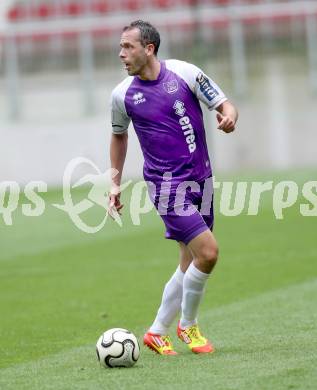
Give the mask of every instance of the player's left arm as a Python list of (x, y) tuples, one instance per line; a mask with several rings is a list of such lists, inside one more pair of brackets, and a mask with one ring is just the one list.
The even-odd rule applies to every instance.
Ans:
[(227, 133), (229, 133), (235, 130), (235, 126), (238, 118), (238, 112), (235, 106), (228, 100), (227, 100), (222, 103), (216, 108), (217, 114), (218, 125), (218, 129), (222, 130)]

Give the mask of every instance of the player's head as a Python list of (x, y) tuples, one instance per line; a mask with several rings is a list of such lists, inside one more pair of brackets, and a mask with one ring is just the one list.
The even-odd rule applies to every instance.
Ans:
[(157, 55), (160, 44), (160, 36), (156, 28), (149, 23), (141, 20), (133, 21), (129, 26), (124, 27), (120, 42), (121, 49), (119, 55), (122, 61), (125, 65), (129, 75), (137, 75), (141, 73), (143, 68)]

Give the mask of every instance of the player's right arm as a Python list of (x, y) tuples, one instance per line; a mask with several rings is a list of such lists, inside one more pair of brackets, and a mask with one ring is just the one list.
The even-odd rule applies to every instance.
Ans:
[(122, 173), (126, 156), (127, 151), (128, 139), (128, 133), (126, 132), (122, 134), (115, 134), (113, 133), (111, 137), (110, 152), (111, 168), (119, 173), (112, 177), (112, 181), (111, 188), (109, 196), (109, 203), (110, 215), (112, 209), (115, 208), (119, 212), (123, 206), (120, 200), (120, 188)]
[(111, 108), (112, 132), (110, 146), (110, 157), (111, 167), (113, 171), (118, 173), (112, 177), (111, 189), (109, 196), (109, 212), (110, 216), (113, 209), (119, 212), (123, 206), (120, 201), (120, 187), (122, 174), (127, 152), (128, 140), (128, 128), (130, 121), (130, 119), (126, 112), (124, 101), (125, 94), (122, 94), (122, 89), (119, 85), (113, 92), (111, 98)]

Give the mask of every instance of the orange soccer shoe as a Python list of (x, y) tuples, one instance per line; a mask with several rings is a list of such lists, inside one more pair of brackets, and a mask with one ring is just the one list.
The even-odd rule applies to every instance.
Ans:
[(177, 332), (179, 339), (186, 343), (192, 352), (199, 354), (200, 353), (210, 353), (214, 352), (214, 348), (207, 338), (202, 336), (200, 332), (197, 324), (187, 327), (183, 330), (180, 326), (180, 323), (178, 323)]
[(163, 335), (155, 334), (148, 332), (144, 335), (143, 341), (146, 346), (158, 354), (163, 355), (177, 355), (177, 353), (173, 348), (170, 338), (168, 335)]

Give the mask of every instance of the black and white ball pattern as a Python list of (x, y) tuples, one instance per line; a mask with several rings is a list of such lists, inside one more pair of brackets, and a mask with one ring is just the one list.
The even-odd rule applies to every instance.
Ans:
[(101, 365), (112, 368), (115, 367), (131, 367), (135, 364), (139, 357), (140, 349), (138, 341), (135, 335), (129, 331), (125, 329), (121, 328), (113, 328), (103, 333), (98, 340), (96, 346), (96, 350), (98, 359)]

